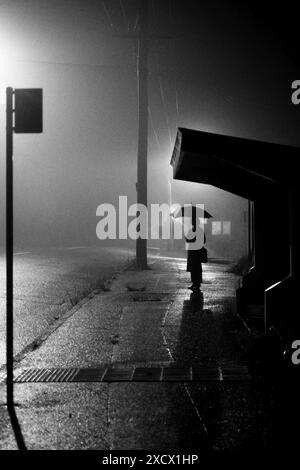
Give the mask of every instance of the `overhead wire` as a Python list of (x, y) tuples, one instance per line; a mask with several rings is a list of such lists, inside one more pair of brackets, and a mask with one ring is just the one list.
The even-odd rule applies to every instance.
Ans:
[[(156, 48), (155, 52), (157, 71), (158, 81), (163, 110), (164, 112), (168, 133), (169, 138), (170, 148), (172, 148), (172, 138), (171, 134), (170, 125), (167, 109), (166, 101), (161, 77), (160, 70), (159, 58), (157, 49)], [(152, 4), (153, 15), (154, 21), (156, 17), (155, 10), (154, 1), (152, 0), (151, 4)]]
[(107, 17), (112, 30), (115, 30), (113, 21), (112, 20), (111, 16), (106, 5), (104, 0), (102, 2), (103, 8)]
[(123, 5), (123, 0), (119, 0), (120, 5), (123, 17), (127, 31), (129, 31), (129, 21), (128, 21), (126, 13), (124, 3)]
[(161, 146), (158, 135), (154, 126), (152, 115), (151, 109), (149, 105), (148, 107), (149, 121), (152, 128), (153, 132), (157, 145), (160, 151), (161, 147)]

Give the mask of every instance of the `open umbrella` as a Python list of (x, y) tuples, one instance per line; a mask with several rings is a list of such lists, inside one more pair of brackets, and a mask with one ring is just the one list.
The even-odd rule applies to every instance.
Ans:
[(192, 219), (198, 218), (207, 219), (214, 217), (211, 214), (201, 207), (199, 207), (196, 205), (188, 204), (186, 204), (177, 209), (173, 215), (174, 218), (177, 218), (192, 217)]

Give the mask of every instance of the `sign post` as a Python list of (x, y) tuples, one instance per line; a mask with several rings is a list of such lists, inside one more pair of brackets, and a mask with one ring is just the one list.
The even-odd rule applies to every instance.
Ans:
[(6, 354), (7, 380), (7, 406), (13, 406), (13, 88), (7, 88), (6, 93), (7, 102), (6, 115), (6, 300), (7, 304), (6, 319), (6, 333), (7, 337)]
[(6, 350), (7, 390), (7, 405), (10, 416), (19, 448), (26, 448), (23, 440), (14, 409), (14, 382), (13, 378), (14, 356), (14, 343), (13, 338), (14, 328), (13, 305), (13, 241), (14, 237), (13, 214), (13, 132), (20, 133), (41, 133), (43, 130), (42, 107), (42, 100), (43, 98), (42, 89), (14, 89), (9, 86), (6, 90)]

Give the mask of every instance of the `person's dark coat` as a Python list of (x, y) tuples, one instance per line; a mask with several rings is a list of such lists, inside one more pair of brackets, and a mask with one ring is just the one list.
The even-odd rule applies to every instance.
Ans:
[[(197, 273), (202, 279), (202, 274), (201, 253), (201, 249), (197, 250), (187, 250), (187, 271), (190, 272)], [(187, 243), (193, 243), (197, 240), (195, 236), (194, 239), (188, 240), (187, 238)], [(206, 243), (206, 238), (204, 233), (204, 243)]]
[(199, 274), (202, 273), (201, 255), (200, 250), (188, 250), (187, 255), (187, 271), (190, 272), (199, 272)]

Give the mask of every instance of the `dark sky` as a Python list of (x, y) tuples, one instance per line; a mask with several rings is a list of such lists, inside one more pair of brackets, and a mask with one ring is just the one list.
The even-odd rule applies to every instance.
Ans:
[[(127, 194), (131, 202), (135, 202), (137, 127), (136, 45), (134, 40), (119, 35), (136, 34), (139, 28), (137, 21), (138, 0), (107, 0), (103, 2), (88, 0), (26, 0), (0, 1), (0, 77), (2, 98), (0, 122), (2, 143), (4, 138), (4, 118), (3, 91), (5, 86), (22, 87), (42, 87), (44, 91), (44, 135), (15, 136), (15, 200), (18, 237), (39, 242), (42, 238), (48, 243), (65, 243), (69, 240), (93, 239), (96, 225), (95, 210), (101, 202), (116, 202), (119, 194)], [(299, 146), (300, 107), (291, 104), (291, 81), (300, 79), (298, 17), (293, 3), (277, 4), (251, 2), (248, 6), (243, 2), (172, 0), (150, 0), (149, 89), (149, 201), (166, 202), (170, 156), (177, 126), (185, 127)], [(173, 182), (173, 199), (179, 202), (206, 202), (214, 207), (222, 200), (229, 202), (231, 197), (222, 192), (183, 182)], [(4, 182), (4, 147), (1, 146), (1, 187)], [(1, 215), (3, 221), (4, 209), (2, 196)], [(161, 40), (157, 36), (169, 36)]]

